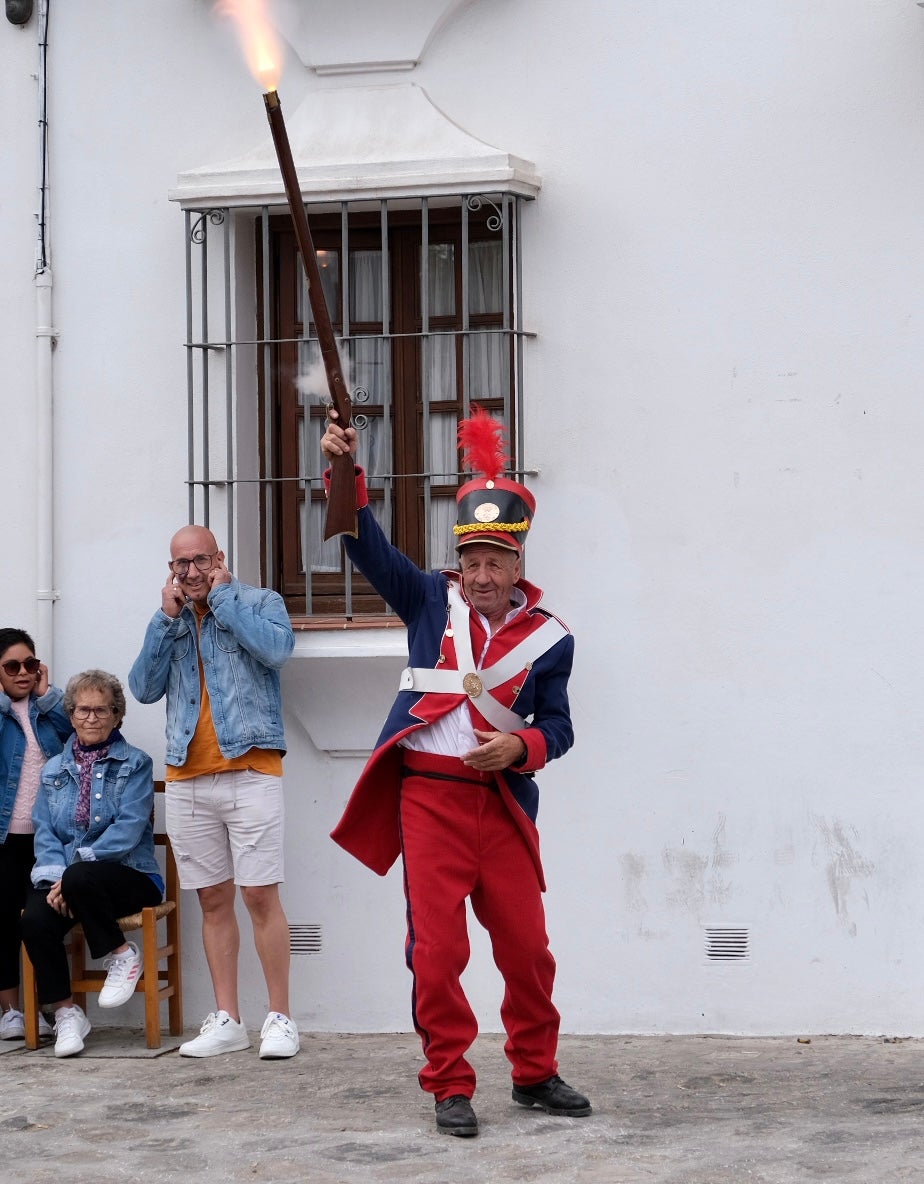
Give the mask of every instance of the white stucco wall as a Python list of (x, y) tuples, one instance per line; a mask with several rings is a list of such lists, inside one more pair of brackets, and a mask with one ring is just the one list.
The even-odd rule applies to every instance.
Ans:
[[(921, 593), (924, 589), (921, 365), (924, 177), (924, 13), (910, 0), (837, 0), (641, 5), (622, 0), (494, 0), (458, 6), (409, 77), (470, 134), (534, 162), (544, 184), (524, 223), (526, 321), (539, 337), (529, 346), (526, 451), (539, 507), (529, 546), (529, 572), (578, 637), (572, 692), (576, 748), (540, 776), (549, 924), (559, 967), (557, 999), (567, 1031), (924, 1032), (920, 901), (924, 899)], [(266, 136), (260, 95), (206, 3), (68, 0), (52, 8), (50, 71), (55, 352), (56, 536), (55, 678), (98, 664), (125, 676), (159, 597), (169, 534), (186, 519), (183, 215), (166, 197), (180, 172), (245, 151)], [(327, 840), (362, 760), (325, 754), (312, 727), (314, 685), (362, 705), (352, 748), (371, 744), (390, 699), (394, 654), (345, 661), (300, 657), (288, 670), (289, 921), (323, 925), (324, 953), (293, 960), (293, 1007), (303, 1027), (354, 1031), (408, 1027), (400, 876), (378, 880)], [(4, 145), (1, 302), (7, 363), (3, 393), (7, 486), (2, 621), (35, 626), (30, 450), (34, 356), (32, 277), (37, 149), (35, 21), (23, 31), (0, 23), (0, 136)], [(496, 1027), (500, 990), (485, 941), (477, 935), (467, 981), (484, 1027)], [(193, 899), (186, 905), (187, 1011), (194, 1019), (211, 1005)], [(705, 926), (748, 928), (751, 957), (729, 966), (705, 958)], [(376, 79), (318, 77), (290, 54), (282, 91), (289, 108), (318, 90)], [(161, 761), (163, 708), (131, 706), (125, 730)], [(244, 1011), (255, 1023), (265, 1002), (255, 956), (244, 941)], [(368, 21), (383, 21), (384, 6), (368, 3)]]

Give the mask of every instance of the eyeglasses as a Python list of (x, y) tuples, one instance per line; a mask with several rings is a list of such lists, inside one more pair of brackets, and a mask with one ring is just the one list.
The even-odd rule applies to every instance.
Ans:
[(209, 571), (215, 556), (218, 552), (210, 554), (198, 554), (191, 559), (185, 558), (180, 558), (167, 562), (170, 568), (178, 577), (185, 577), (192, 563), (196, 569), (204, 573)]
[(30, 674), (38, 673), (41, 663), (37, 657), (30, 657), (22, 661), (14, 660), (9, 660), (1, 664), (4, 672), (11, 677), (15, 677), (23, 669)]
[(81, 721), (86, 721), (91, 718), (95, 720), (104, 719), (109, 715), (115, 713), (115, 708), (112, 706), (75, 706), (71, 713), (74, 718)]

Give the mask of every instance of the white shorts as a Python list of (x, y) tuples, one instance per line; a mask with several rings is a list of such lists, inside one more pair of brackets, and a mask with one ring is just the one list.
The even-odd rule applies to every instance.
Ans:
[(167, 782), (165, 798), (165, 822), (176, 860), (181, 887), (185, 889), (205, 888), (231, 880), (241, 886), (265, 886), (284, 882), (284, 805), (281, 778), (246, 769)]

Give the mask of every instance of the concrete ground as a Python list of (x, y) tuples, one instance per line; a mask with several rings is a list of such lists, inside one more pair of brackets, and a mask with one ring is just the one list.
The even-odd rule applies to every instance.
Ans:
[(513, 1104), (501, 1036), (482, 1035), (472, 1051), (480, 1082), (474, 1101), (482, 1129), (479, 1138), (463, 1140), (436, 1133), (431, 1100), (418, 1089), (419, 1042), (410, 1034), (360, 1035), (303, 1034), (301, 1054), (289, 1061), (261, 1062), (255, 1049), (204, 1060), (180, 1058), (169, 1040), (160, 1055), (149, 1053), (136, 1031), (97, 1028), (80, 1057), (56, 1061), (49, 1045), (31, 1054), (15, 1041), (0, 1046), (0, 1180), (28, 1184), (100, 1184), (111, 1181), (296, 1182), (356, 1184), (508, 1184), (541, 1180), (564, 1184), (801, 1184), (813, 1181), (866, 1184), (924, 1180), (924, 1042), (853, 1037), (775, 1038), (675, 1037), (565, 1037), (561, 1047), (561, 1076), (590, 1095), (596, 1112), (584, 1120), (555, 1118)]

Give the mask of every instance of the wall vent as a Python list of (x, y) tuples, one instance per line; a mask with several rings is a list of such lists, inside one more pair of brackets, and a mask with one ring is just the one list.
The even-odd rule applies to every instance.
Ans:
[(740, 961), (749, 959), (749, 929), (741, 927), (706, 927), (705, 931), (706, 949), (706, 957), (712, 961)]
[(322, 953), (322, 926), (318, 923), (289, 924), (290, 950), (291, 955), (305, 955)]

